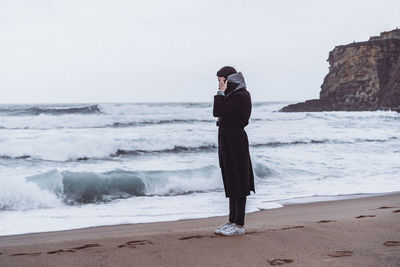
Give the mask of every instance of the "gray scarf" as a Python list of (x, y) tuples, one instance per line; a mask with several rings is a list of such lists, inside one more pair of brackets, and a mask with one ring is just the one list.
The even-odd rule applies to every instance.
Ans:
[(226, 95), (224, 96), (226, 97), (233, 93), (234, 92), (242, 88), (246, 88), (246, 85), (245, 80), (241, 72), (237, 72), (237, 73), (232, 74), (228, 76), (227, 77), (227, 81), (235, 83), (239, 84), (238, 85), (232, 92), (230, 92)]

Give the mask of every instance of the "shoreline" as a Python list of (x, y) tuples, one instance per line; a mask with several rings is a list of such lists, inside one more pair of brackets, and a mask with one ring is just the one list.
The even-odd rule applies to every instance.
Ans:
[(395, 193), (384, 193), (374, 196), (359, 197), (304, 203), (286, 204), (281, 208), (262, 210), (246, 214), (245, 221), (246, 235), (242, 236), (226, 237), (214, 235), (214, 229), (227, 220), (227, 216), (222, 216), (159, 222), (100, 226), (58, 231), (14, 235), (0, 236), (0, 266), (54, 266), (86, 266), (90, 265), (107, 266), (207, 266), (211, 265), (228, 266), (270, 266), (274, 259), (289, 260), (285, 264), (292, 266), (335, 266), (339, 265), (364, 266), (400, 266), (400, 192)]
[(288, 199), (276, 200), (272, 200), (272, 202), (276, 202), (284, 206), (289, 205), (303, 204), (319, 202), (333, 201), (351, 199), (363, 198), (367, 198), (376, 196), (391, 195), (400, 194), (400, 191), (390, 191), (392, 192), (374, 193), (354, 193), (350, 194), (328, 195), (315, 195), (307, 197), (297, 197)]
[[(265, 208), (261, 208), (257, 210), (248, 212), (246, 209), (246, 214), (250, 214), (258, 212), (265, 210), (278, 209), (288, 205), (303, 204), (319, 202), (332, 201), (348, 199), (361, 198), (400, 193), (400, 191), (390, 191), (392, 192), (374, 193), (356, 193), (350, 194), (328, 195), (317, 195), (302, 197), (286, 198), (288, 199), (270, 200), (266, 202), (276, 203), (282, 207)], [(2, 237), (32, 234), (45, 233), (67, 231), (85, 229), (96, 227), (127, 225), (148, 223), (152, 223), (171, 222), (184, 220), (201, 219), (214, 218), (228, 216), (226, 215), (214, 215), (206, 217), (198, 217), (177, 219), (156, 221), (135, 222), (119, 223), (96, 225), (92, 225), (80, 227), (65, 229), (49, 230), (8, 234), (0, 235), (0, 239)]]

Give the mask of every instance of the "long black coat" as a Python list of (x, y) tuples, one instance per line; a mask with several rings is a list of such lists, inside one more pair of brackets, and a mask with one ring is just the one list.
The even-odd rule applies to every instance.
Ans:
[(255, 193), (253, 170), (249, 150), (249, 145), (247, 133), (245, 132), (244, 128), (248, 123), (251, 113), (252, 106), (250, 94), (245, 88), (241, 88), (226, 96), (222, 95), (214, 95), (213, 114), (214, 117), (220, 117), (217, 122), (218, 130), (218, 149), (219, 163), (221, 170), (226, 197), (241, 197), (249, 195), (251, 190)]

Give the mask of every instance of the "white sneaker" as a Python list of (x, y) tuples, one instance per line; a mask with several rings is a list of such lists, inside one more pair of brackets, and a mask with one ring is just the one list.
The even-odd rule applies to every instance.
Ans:
[(233, 223), (228, 222), (223, 224), (218, 228), (216, 229), (214, 233), (218, 235), (220, 235), (222, 230), (225, 230), (223, 229), (228, 228), (234, 225), (234, 223)]
[(239, 227), (235, 225), (237, 224), (234, 224), (230, 227), (225, 228), (219, 232), (221, 233), (219, 234), (226, 236), (240, 235), (244, 235), (245, 233), (245, 227)]

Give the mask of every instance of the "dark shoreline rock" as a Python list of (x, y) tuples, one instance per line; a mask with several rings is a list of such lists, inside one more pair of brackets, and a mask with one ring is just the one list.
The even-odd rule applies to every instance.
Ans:
[(329, 54), (329, 72), (325, 77), (321, 89), (319, 99), (314, 99), (286, 106), (279, 110), (282, 112), (302, 112), (325, 111), (358, 111), (391, 110), (400, 112), (400, 29), (381, 33), (380, 36), (372, 36), (368, 41), (360, 42), (356, 42), (346, 45), (336, 46)]

